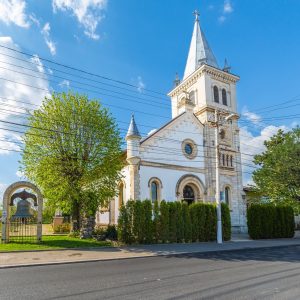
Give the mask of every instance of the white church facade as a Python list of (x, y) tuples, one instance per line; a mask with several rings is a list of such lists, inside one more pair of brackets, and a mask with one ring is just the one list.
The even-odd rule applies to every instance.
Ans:
[[(236, 87), (239, 77), (230, 73), (230, 67), (220, 68), (200, 26), (197, 13), (183, 80), (175, 80), (175, 86), (168, 94), (171, 100), (172, 112), (172, 117), (169, 122), (146, 137), (142, 139), (133, 115), (126, 137), (127, 145), (127, 164), (122, 171), (123, 179), (119, 186), (119, 194), (111, 201), (108, 209), (101, 210), (97, 213), (96, 220), (98, 224), (117, 223), (120, 206), (130, 199), (144, 199), (173, 201), (200, 202), (216, 202), (216, 157), (218, 157), (219, 181), (221, 200), (229, 204), (233, 231), (246, 231), (246, 207), (243, 195), (241, 155), (240, 150), (236, 92)], [(217, 123), (218, 136), (215, 135)]]

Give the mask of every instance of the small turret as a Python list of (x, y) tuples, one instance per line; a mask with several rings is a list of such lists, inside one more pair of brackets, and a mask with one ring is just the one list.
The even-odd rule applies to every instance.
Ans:
[(134, 116), (132, 113), (130, 124), (126, 135), (127, 147), (127, 156), (128, 160), (130, 158), (139, 157), (139, 147), (141, 138), (142, 138), (135, 122)]
[(223, 70), (225, 72), (230, 73), (231, 68), (228, 63), (226, 57), (225, 60)]
[(139, 164), (141, 159), (140, 156), (140, 144), (141, 136), (135, 122), (134, 115), (132, 114), (130, 123), (126, 137), (127, 145), (127, 160), (129, 169), (130, 177), (130, 185), (129, 198), (131, 199), (138, 200), (140, 196), (140, 185)]
[(174, 87), (177, 87), (180, 83), (181, 82), (179, 78), (177, 71), (176, 73), (174, 83)]

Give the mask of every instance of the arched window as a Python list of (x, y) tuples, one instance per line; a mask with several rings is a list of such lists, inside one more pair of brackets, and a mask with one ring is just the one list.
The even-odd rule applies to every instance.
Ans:
[(230, 164), (232, 168), (233, 166), (233, 156), (231, 154), (230, 159)]
[(213, 90), (214, 96), (214, 102), (220, 103), (219, 102), (219, 91), (217, 86), (214, 86)]
[(151, 201), (154, 202), (157, 200), (158, 200), (158, 186), (157, 182), (153, 181), (151, 184)]
[(229, 207), (230, 205), (230, 196), (231, 192), (230, 191), (230, 187), (225, 187), (225, 202)]
[(222, 163), (224, 167), (225, 165), (225, 156), (226, 155), (222, 154)]
[(195, 104), (195, 91), (191, 91), (189, 94), (189, 100), (193, 103)]
[(227, 94), (225, 89), (223, 87), (222, 92), (222, 101), (223, 105), (227, 105)]
[(148, 183), (149, 191), (150, 198), (152, 202), (155, 202), (157, 200), (161, 200), (161, 195), (162, 183), (159, 178), (155, 177), (151, 177)]
[(118, 196), (119, 204), (119, 209), (124, 203), (124, 184), (122, 181), (119, 185), (119, 192)]
[(226, 166), (229, 166), (229, 155), (226, 155)]

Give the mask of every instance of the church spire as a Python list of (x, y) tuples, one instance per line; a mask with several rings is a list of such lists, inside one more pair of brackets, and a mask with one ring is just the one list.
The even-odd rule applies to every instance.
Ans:
[(185, 69), (184, 75), (184, 79), (194, 72), (202, 63), (218, 68), (218, 65), (215, 57), (206, 39), (203, 31), (201, 30), (199, 22), (199, 13), (196, 9), (193, 13), (195, 16), (195, 21), (193, 33), (190, 46), (188, 57)]
[(132, 113), (131, 120), (128, 130), (126, 137), (126, 139), (134, 137), (137, 138), (141, 138), (141, 136), (138, 129), (136, 124), (135, 121), (134, 116)]

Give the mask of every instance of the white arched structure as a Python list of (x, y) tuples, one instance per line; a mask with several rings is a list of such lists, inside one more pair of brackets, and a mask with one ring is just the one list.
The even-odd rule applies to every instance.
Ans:
[(192, 187), (195, 197), (195, 201), (203, 201), (204, 199), (204, 195), (206, 192), (205, 187), (200, 178), (192, 174), (188, 174), (183, 176), (178, 180), (178, 181), (176, 185), (176, 192), (177, 200), (182, 200), (183, 198), (183, 191), (185, 186), (188, 185)]
[(23, 181), (19, 181), (10, 185), (5, 191), (3, 197), (3, 201), (2, 224), (2, 242), (6, 243), (9, 242), (9, 230), (10, 222), (9, 218), (10, 214), (10, 202), (11, 198), (15, 191), (20, 190), (18, 189), (26, 188), (30, 189), (36, 193), (37, 199), (38, 210), (37, 221), (37, 241), (41, 241), (42, 233), (42, 220), (43, 202), (43, 198), (41, 193), (38, 187), (32, 183), (31, 182)]

